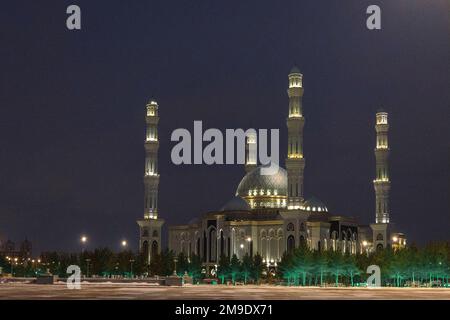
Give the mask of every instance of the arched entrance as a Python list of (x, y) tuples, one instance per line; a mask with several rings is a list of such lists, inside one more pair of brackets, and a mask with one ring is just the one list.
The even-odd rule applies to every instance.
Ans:
[(288, 236), (287, 241), (287, 251), (289, 254), (292, 253), (295, 247), (295, 239), (293, 235), (289, 235), (291, 236)]
[(151, 257), (153, 257), (157, 255), (158, 253), (158, 244), (156, 240), (155, 239), (152, 243), (151, 250)]

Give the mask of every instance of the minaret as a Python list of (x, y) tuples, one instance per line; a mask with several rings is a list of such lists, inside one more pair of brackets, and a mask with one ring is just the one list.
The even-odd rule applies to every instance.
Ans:
[(158, 130), (158, 124), (159, 120), (158, 111), (158, 103), (152, 98), (146, 106), (146, 124), (145, 153), (144, 189), (144, 219), (137, 221), (140, 228), (140, 250), (146, 257), (149, 263), (153, 256), (161, 251), (161, 230), (164, 220), (158, 218), (158, 188), (159, 184), (158, 161), (158, 151), (159, 147)]
[(257, 136), (256, 131), (253, 131), (248, 133), (246, 137), (246, 146), (245, 153), (246, 151), (245, 165), (245, 169), (246, 173), (247, 173), (253, 170), (257, 165)]
[(286, 165), (288, 177), (288, 209), (298, 209), (303, 199), (303, 184), (305, 161), (303, 154), (303, 129), (305, 120), (303, 114), (302, 102), (303, 92), (304, 91), (302, 83), (303, 76), (297, 67), (294, 67), (288, 76), (289, 80), (289, 86), (287, 91), (289, 99), (289, 113), (287, 121), (288, 133), (288, 150), (286, 162)]
[(375, 127), (377, 135), (376, 140), (375, 156), (376, 158), (376, 177), (374, 181), (374, 185), (376, 200), (376, 223), (389, 223), (389, 194), (390, 186), (388, 164), (389, 151), (388, 138), (388, 132), (389, 128), (388, 119), (388, 114), (381, 110), (376, 113), (376, 123)]

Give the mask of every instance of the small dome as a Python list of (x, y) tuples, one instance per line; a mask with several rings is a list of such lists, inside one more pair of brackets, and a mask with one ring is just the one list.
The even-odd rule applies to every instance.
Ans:
[(198, 224), (200, 221), (201, 220), (197, 217), (192, 219), (188, 222), (189, 225), (194, 224)]
[(247, 202), (247, 201), (242, 198), (238, 196), (235, 196), (224, 205), (220, 210), (221, 211), (245, 211), (252, 210)]
[(251, 195), (254, 192), (259, 195), (262, 190), (267, 196), (267, 190), (272, 195), (287, 196), (287, 174), (286, 170), (280, 167), (277, 173), (272, 175), (263, 175), (261, 171), (264, 166), (260, 166), (247, 173), (244, 177), (239, 184), (236, 193), (237, 196), (244, 197)]
[(301, 73), (298, 67), (296, 66), (295, 66), (291, 69), (290, 74), (297, 73)]
[(303, 203), (303, 205), (299, 208), (307, 211), (320, 212), (328, 212), (328, 210), (325, 204), (320, 200), (314, 197), (311, 197)]

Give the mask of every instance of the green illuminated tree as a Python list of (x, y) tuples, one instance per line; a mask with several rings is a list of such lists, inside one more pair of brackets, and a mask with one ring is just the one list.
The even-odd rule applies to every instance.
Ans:
[(222, 284), (225, 284), (227, 278), (229, 277), (230, 273), (230, 261), (228, 257), (222, 254), (219, 260), (219, 266), (218, 264), (217, 274), (220, 279)]
[(359, 275), (361, 272), (357, 265), (356, 260), (356, 255), (347, 252), (344, 256), (343, 262), (344, 274), (348, 276), (350, 280), (350, 284), (353, 288), (354, 284), (354, 280), (355, 276)]
[(246, 253), (243, 258), (242, 260), (241, 267), (241, 274), (244, 280), (245, 285), (246, 284), (248, 280), (249, 277), (251, 276), (253, 267), (253, 262), (251, 257)]
[(233, 284), (233, 286), (238, 278), (239, 278), (241, 270), (241, 264), (239, 260), (235, 254), (234, 254), (231, 259), (230, 262), (230, 271), (231, 279)]
[(194, 283), (198, 283), (202, 277), (202, 266), (201, 259), (199, 256), (195, 254), (191, 256), (190, 261), (188, 265), (188, 275), (193, 278)]
[(295, 273), (293, 263), (293, 255), (288, 253), (289, 252), (284, 252), (282, 256), (281, 260), (278, 265), (278, 271), (279, 277), (283, 278), (281, 279), (286, 279), (287, 283), (288, 286), (292, 284), (296, 284), (295, 277)]
[(344, 275), (346, 270), (345, 265), (344, 257), (341, 251), (337, 250), (338, 251), (331, 251), (330, 256), (330, 258), (328, 262), (328, 268), (330, 272), (334, 277), (336, 288), (339, 284), (339, 277)]
[(182, 252), (181, 252), (177, 255), (176, 270), (177, 275), (181, 277), (182, 276), (188, 271), (188, 267), (189, 263), (187, 258), (185, 254)]

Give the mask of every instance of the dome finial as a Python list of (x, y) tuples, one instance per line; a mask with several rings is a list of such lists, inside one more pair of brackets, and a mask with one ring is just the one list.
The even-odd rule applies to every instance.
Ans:
[(294, 64), (290, 72), (290, 74), (297, 73), (301, 73), (299, 69), (296, 64)]

